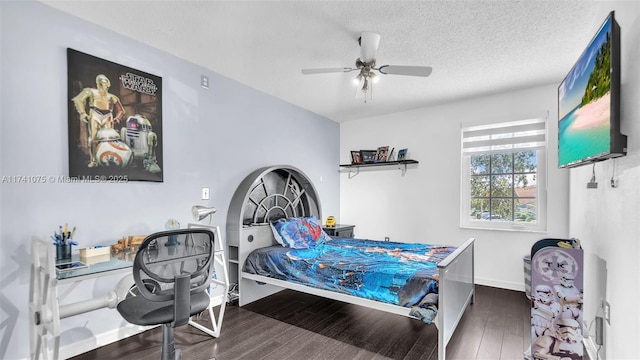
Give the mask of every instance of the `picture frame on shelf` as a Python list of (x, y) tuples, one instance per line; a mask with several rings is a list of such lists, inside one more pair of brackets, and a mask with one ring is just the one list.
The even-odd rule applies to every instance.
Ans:
[(386, 162), (388, 154), (389, 146), (379, 146), (376, 152), (375, 158), (375, 162)]
[(360, 150), (360, 152), (362, 163), (371, 163), (375, 162), (376, 154), (377, 154), (377, 150)]
[(361, 164), (362, 162), (362, 158), (359, 150), (352, 150), (351, 153), (351, 163), (354, 164)]
[(407, 148), (403, 148), (398, 151), (397, 160), (397, 161), (401, 161), (406, 160)]
[(395, 160), (394, 155), (395, 148), (394, 146), (391, 150), (391, 151), (388, 152), (387, 161), (393, 161)]

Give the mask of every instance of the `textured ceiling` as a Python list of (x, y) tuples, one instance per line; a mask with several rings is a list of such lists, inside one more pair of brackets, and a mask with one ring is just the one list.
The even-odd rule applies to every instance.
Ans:
[[(339, 122), (396, 112), (476, 96), (545, 84), (560, 83), (609, 12), (606, 2), (582, 1), (269, 1), (59, 1), (42, 2), (182, 58), (259, 90)], [(373, 100), (366, 102), (355, 97), (356, 90), (351, 81), (356, 72), (313, 75), (301, 75), (301, 68), (352, 67), (360, 52), (357, 40), (361, 31), (374, 31), (381, 35), (376, 65), (417, 65), (434, 67), (428, 78), (384, 74), (373, 89)]]

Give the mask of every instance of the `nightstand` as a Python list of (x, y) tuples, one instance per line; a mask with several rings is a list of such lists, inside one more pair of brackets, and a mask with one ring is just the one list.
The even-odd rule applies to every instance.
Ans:
[(323, 225), (323, 230), (330, 236), (340, 237), (353, 238), (354, 236), (354, 231), (355, 225), (341, 224), (336, 224), (335, 226), (331, 227), (324, 227)]

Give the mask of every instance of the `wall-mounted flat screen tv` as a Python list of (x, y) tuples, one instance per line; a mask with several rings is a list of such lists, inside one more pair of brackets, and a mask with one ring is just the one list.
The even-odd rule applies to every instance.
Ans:
[(620, 132), (620, 28), (611, 12), (578, 60), (558, 88), (558, 167), (574, 167), (626, 155), (627, 137)]

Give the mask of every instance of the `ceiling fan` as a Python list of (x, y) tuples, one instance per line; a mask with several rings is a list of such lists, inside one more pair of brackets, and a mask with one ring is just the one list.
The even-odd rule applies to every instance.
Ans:
[(377, 33), (364, 31), (361, 35), (358, 40), (361, 50), (360, 56), (355, 62), (355, 68), (346, 67), (338, 68), (301, 69), (303, 75), (343, 72), (360, 71), (354, 80), (359, 90), (357, 94), (363, 94), (366, 102), (367, 94), (371, 97), (372, 83), (378, 80), (378, 76), (373, 70), (385, 75), (396, 75), (417, 76), (428, 77), (431, 73), (433, 68), (426, 66), (411, 66), (383, 65), (376, 68), (376, 55), (381, 36)]

